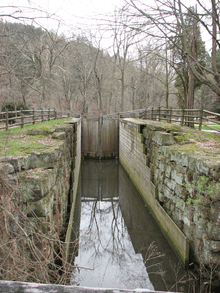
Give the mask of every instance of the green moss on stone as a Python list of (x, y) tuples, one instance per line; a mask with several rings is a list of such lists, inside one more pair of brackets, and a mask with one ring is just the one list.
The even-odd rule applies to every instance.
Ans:
[(192, 152), (198, 152), (202, 150), (193, 143), (189, 143), (191, 144), (185, 144), (177, 146), (174, 146), (173, 149), (181, 152), (190, 152), (194, 153)]
[(187, 137), (184, 136), (186, 135), (178, 135), (174, 137), (174, 138), (177, 143), (181, 143), (185, 141), (187, 141)]

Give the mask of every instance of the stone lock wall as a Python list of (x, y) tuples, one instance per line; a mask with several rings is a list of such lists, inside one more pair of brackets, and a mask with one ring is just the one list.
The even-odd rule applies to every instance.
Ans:
[(66, 258), (68, 261), (68, 256), (70, 248), (70, 244), (72, 233), (73, 219), (74, 217), (75, 205), (77, 194), (79, 180), (81, 164), (81, 119), (77, 119), (75, 125), (77, 131), (75, 131), (74, 155), (73, 166), (72, 175), (71, 173), (72, 179), (72, 184), (70, 192), (70, 200), (69, 205), (70, 203), (70, 209), (69, 220), (68, 224), (65, 238), (66, 246)]
[[(3, 179), (9, 184), (19, 191), (22, 196), (23, 206), (24, 212), (33, 224), (37, 216), (43, 222), (53, 226), (59, 235), (66, 226), (68, 206), (69, 203), (71, 207), (75, 199), (78, 183), (78, 179), (80, 167), (81, 155), (81, 119), (73, 119), (67, 122), (65, 126), (55, 128), (51, 134), (52, 140), (56, 141), (55, 145), (51, 146), (48, 140), (48, 150), (41, 152), (32, 152), (24, 156), (4, 157), (0, 157), (0, 173)], [(30, 135), (35, 135), (35, 133), (30, 133)]]
[[(184, 134), (181, 127), (149, 121), (130, 119), (125, 119), (120, 122), (120, 132), (119, 155), (120, 161), (146, 202), (165, 235), (180, 257), (185, 264), (194, 260), (200, 263), (208, 265), (212, 263), (218, 264), (220, 260), (220, 187), (219, 181), (220, 173), (220, 155), (217, 150), (214, 154), (209, 152), (205, 152), (198, 148), (194, 148), (194, 142), (176, 143)], [(185, 244), (181, 248), (181, 242)]]

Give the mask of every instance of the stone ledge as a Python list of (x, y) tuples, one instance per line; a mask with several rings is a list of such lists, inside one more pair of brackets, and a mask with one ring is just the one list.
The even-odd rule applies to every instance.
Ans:
[(135, 289), (131, 290), (121, 289), (112, 289), (100, 288), (80, 287), (76, 286), (54, 285), (49, 284), (29, 283), (22, 282), (4, 281), (0, 281), (0, 292), (15, 293), (49, 293), (47, 292), (54, 293), (107, 293), (156, 293), (154, 292), (161, 293), (166, 293), (163, 291), (154, 291), (146, 289)]

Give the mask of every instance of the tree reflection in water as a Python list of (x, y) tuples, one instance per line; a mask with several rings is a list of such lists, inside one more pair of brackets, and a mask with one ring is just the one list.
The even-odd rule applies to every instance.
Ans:
[[(140, 200), (140, 197), (135, 188), (127, 182), (126, 175), (116, 160), (113, 161), (83, 161), (81, 168), (81, 187), (78, 193), (81, 198), (81, 210), (79, 246), (78, 254), (75, 259), (75, 264), (81, 267), (74, 272), (74, 282), (77, 282), (81, 286), (111, 288), (122, 288), (127, 289), (142, 288), (154, 290), (167, 290), (167, 287), (163, 283), (160, 275), (164, 275), (161, 269), (161, 263), (163, 255), (157, 252), (156, 245), (157, 239), (154, 238), (158, 232), (160, 236), (159, 242), (166, 240), (161, 240), (161, 233), (153, 220), (149, 221), (149, 213)], [(175, 257), (167, 242), (164, 248), (168, 248), (172, 258)], [(146, 272), (149, 266), (149, 273), (153, 273), (153, 277)], [(145, 257), (148, 257), (147, 264)]]

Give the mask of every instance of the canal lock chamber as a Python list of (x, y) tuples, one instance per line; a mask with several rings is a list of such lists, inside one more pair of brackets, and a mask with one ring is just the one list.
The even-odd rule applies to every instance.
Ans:
[(187, 282), (177, 282), (186, 280), (186, 272), (183, 266), (164, 236), (161, 231), (144, 202), (142, 198), (130, 180), (127, 174), (117, 159), (111, 160), (83, 160), (81, 162), (81, 168), (74, 214), (71, 240), (73, 245), (69, 251), (69, 258), (75, 266), (72, 276), (71, 283), (74, 285), (86, 287), (131, 289), (142, 288), (149, 290), (180, 291), (183, 286), (185, 291), (190, 284)]

